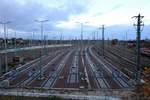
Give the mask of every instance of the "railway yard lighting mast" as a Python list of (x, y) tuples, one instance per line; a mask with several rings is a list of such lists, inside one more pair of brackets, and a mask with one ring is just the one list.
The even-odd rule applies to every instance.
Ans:
[(105, 37), (104, 33), (105, 27), (106, 26), (102, 25), (103, 26), (98, 29), (102, 29), (102, 54), (104, 58), (104, 48), (105, 50), (104, 43), (105, 38), (104, 35)]
[(96, 38), (97, 44), (99, 39), (98, 35), (99, 37), (98, 33), (98, 29), (96, 30), (96, 34), (97, 40)]
[(128, 44), (128, 35), (131, 30), (132, 29), (128, 29), (125, 33), (125, 41), (126, 39), (125, 46), (127, 52)]
[(32, 31), (32, 45), (34, 46), (39, 44), (36, 44), (36, 40), (38, 40), (35, 34), (36, 34), (37, 31), (38, 30), (34, 28)]
[[(16, 49), (16, 45), (17, 47), (16, 43), (17, 45), (16, 40), (17, 40), (16, 31), (14, 32), (15, 38), (14, 36), (15, 41), (14, 39), (14, 46), (15, 44), (14, 48)], [(17, 53), (15, 50), (15, 55), (16, 57), (16, 53)]]
[(93, 39), (95, 43), (95, 30), (93, 33)]
[(135, 70), (136, 74), (136, 80), (137, 84), (140, 84), (141, 77), (140, 73), (141, 75), (141, 71), (140, 60), (140, 50), (141, 44), (140, 46), (141, 36), (141, 32), (143, 28), (140, 27), (145, 25), (143, 24), (142, 19), (143, 18), (145, 17), (140, 15), (140, 14), (137, 16), (136, 16), (131, 17), (137, 19), (137, 24), (134, 24), (134, 26), (135, 26), (137, 31), (136, 44), (136, 66)]
[(44, 37), (43, 30), (43, 25), (44, 23), (50, 21), (48, 20), (36, 20), (34, 21), (40, 23), (41, 27), (41, 42), (40, 46), (41, 44), (40, 57), (40, 67), (39, 65), (40, 69), (39, 67), (40, 73), (40, 77), (41, 79), (43, 75), (42, 70), (42, 52), (44, 48), (44, 43), (42, 41)]
[(35, 41), (34, 32), (32, 32), (32, 45), (33, 47), (35, 42), (33, 41)]
[(9, 71), (8, 70), (8, 65), (7, 52), (7, 33), (6, 32), (7, 24), (12, 23), (9, 21), (5, 21), (7, 22), (0, 22), (0, 25), (1, 23), (4, 27), (4, 39), (5, 53), (5, 72)]
[(63, 35), (61, 31), (60, 36), (60, 43), (58, 44), (61, 44), (63, 40)]
[(83, 24), (89, 23), (87, 22), (75, 22), (78, 23), (81, 25), (81, 47), (83, 47)]
[(126, 32), (126, 37), (125, 35), (126, 40), (125, 47), (127, 52), (128, 40), (128, 32)]

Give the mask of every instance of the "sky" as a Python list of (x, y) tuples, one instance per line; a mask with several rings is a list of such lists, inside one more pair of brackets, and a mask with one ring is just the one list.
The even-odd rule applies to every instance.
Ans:
[[(8, 37), (14, 37), (16, 31), (17, 37), (31, 38), (34, 31), (34, 38), (40, 39), (40, 24), (34, 21), (37, 20), (48, 20), (50, 21), (43, 24), (44, 28), (44, 33), (47, 37), (51, 39), (58, 38), (63, 34), (63, 37), (67, 39), (71, 38), (72, 39), (76, 38), (80, 38), (81, 23), (83, 23), (83, 30), (84, 38), (87, 39), (92, 39), (94, 32), (96, 35), (98, 31), (97, 39), (102, 37), (101, 36), (101, 31), (100, 29), (98, 30), (99, 27), (104, 24), (106, 27), (105, 31), (106, 33), (106, 38), (115, 38), (124, 39), (125, 37), (125, 33), (128, 33), (128, 38), (131, 39), (135, 39), (136, 36), (135, 31), (136, 33), (134, 26), (133, 28), (133, 23), (136, 21), (132, 19), (132, 17), (138, 15), (140, 12), (144, 17), (143, 21), (145, 25), (145, 26), (142, 32), (142, 38), (150, 38), (150, 16), (149, 12), (150, 8), (150, 1), (148, 0), (0, 0), (0, 22), (2, 22), (11, 21), (11, 22), (8, 26)], [(0, 28), (0, 32), (1, 32), (0, 36), (3, 37), (3, 27), (1, 24)]]

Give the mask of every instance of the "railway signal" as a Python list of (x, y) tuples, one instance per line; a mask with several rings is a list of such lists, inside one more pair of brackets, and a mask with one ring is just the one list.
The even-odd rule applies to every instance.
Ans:
[(144, 18), (144, 16), (141, 16), (140, 14), (137, 16), (136, 16), (131, 17), (137, 19), (137, 24), (134, 24), (134, 26), (135, 26), (137, 31), (136, 44), (136, 66), (135, 70), (136, 74), (136, 80), (137, 84), (140, 84), (140, 80), (141, 78), (140, 73), (141, 75), (140, 61), (140, 49), (141, 45), (140, 44), (141, 38), (141, 34), (142, 28), (140, 27), (144, 26), (143, 21), (142, 23), (142, 18)]

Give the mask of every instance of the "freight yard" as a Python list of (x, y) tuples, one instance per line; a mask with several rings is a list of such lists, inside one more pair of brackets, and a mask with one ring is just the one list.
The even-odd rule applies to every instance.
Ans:
[(149, 0), (11, 0), (13, 1), (5, 0), (0, 0), (0, 100), (150, 100), (150, 24), (150, 17), (148, 9), (150, 5)]
[[(1, 81), (6, 80), (10, 81), (9, 82), (9, 87), (28, 87), (59, 88), (69, 88), (94, 89), (98, 89), (103, 88), (101, 89), (113, 88), (117, 89), (124, 88), (129, 88), (130, 86), (128, 82), (129, 80), (128, 76), (124, 74), (116, 67), (110, 63), (106, 61), (102, 61), (102, 60), (98, 58), (98, 56), (95, 51), (94, 51), (92, 46), (88, 46), (86, 47), (71, 47), (68, 49), (63, 50), (65, 49), (55, 51), (43, 56), (41, 62), (38, 58), (30, 63), (23, 65), (23, 66), (13, 70), (1, 77)], [(38, 71), (40, 65), (41, 69), (39, 70)]]
[[(48, 90), (57, 91), (95, 91), (112, 90), (112, 94), (114, 90), (125, 91), (132, 91), (136, 88), (135, 75), (134, 68), (135, 70), (136, 65), (134, 61), (135, 60), (134, 56), (136, 55), (131, 55), (131, 51), (125, 51), (125, 52), (121, 50), (122, 46), (116, 44), (106, 45), (104, 55), (103, 54), (102, 50), (99, 45), (95, 44), (87, 44), (83, 45), (71, 44), (48, 48), (47, 52), (45, 54), (43, 51), (43, 55), (34, 59), (29, 61), (22, 65), (14, 67), (11, 70), (0, 77), (1, 84), (1, 88), (12, 89), (18, 88), (23, 89), (42, 89), (44, 92), (44, 89)], [(144, 68), (145, 64), (145, 63), (150, 64), (150, 58), (147, 56), (142, 56), (141, 54), (142, 59), (141, 63)], [(150, 80), (149, 79), (143, 71), (142, 79), (144, 82), (149, 84)], [(29, 52), (27, 54), (34, 55)], [(38, 50), (34, 54), (37, 54)], [(23, 56), (26, 55), (26, 51)], [(12, 56), (11, 52), (10, 55)]]

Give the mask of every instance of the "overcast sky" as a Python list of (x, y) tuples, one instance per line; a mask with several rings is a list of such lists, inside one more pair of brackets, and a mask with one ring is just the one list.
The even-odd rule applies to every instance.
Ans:
[[(50, 21), (44, 24), (44, 26), (45, 34), (51, 38), (58, 37), (57, 35), (61, 33), (68, 37), (66, 38), (73, 37), (71, 38), (80, 36), (79, 35), (80, 30), (80, 26), (78, 22), (89, 22), (85, 24), (84, 25), (84, 32), (85, 38), (87, 35), (87, 39), (91, 34), (91, 31), (94, 30), (104, 24), (108, 27), (111, 27), (116, 28), (113, 26), (132, 26), (133, 22), (131, 18), (131, 17), (139, 14), (140, 13), (145, 16), (143, 20), (146, 26), (150, 24), (150, 12), (149, 14), (150, 6), (150, 1), (148, 0), (0, 0), (0, 21), (10, 21), (12, 22), (8, 25), (10, 34), (8, 35), (13, 36), (11, 32), (17, 31), (18, 35), (16, 36), (22, 36), (31, 37), (31, 33), (28, 33), (34, 31), (36, 32), (36, 36), (39, 37), (38, 33), (40, 28), (39, 24), (34, 21), (35, 20), (40, 20), (47, 19)], [(126, 27), (126, 29), (122, 29), (122, 31), (127, 31), (132, 29), (134, 27)], [(0, 29), (2, 33), (2, 24), (0, 28)], [(117, 38), (121, 38), (124, 36), (120, 36)], [(150, 34), (145, 37), (144, 38), (150, 36)], [(117, 28), (116, 33), (118, 30)], [(58, 34), (56, 35), (53, 34)]]

